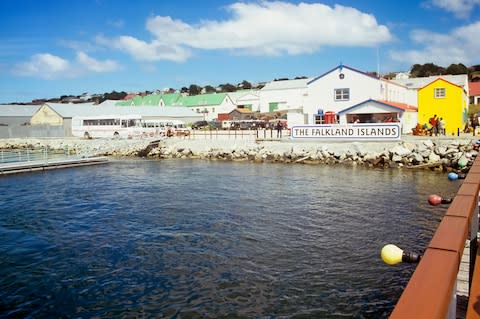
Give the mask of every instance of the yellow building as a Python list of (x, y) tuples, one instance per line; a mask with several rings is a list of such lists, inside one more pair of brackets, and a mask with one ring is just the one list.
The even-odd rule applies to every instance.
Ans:
[(435, 115), (439, 118), (443, 118), (445, 122), (446, 135), (455, 135), (458, 131), (462, 132), (468, 120), (468, 95), (462, 86), (454, 84), (440, 77), (418, 89), (418, 122), (421, 124), (428, 123), (430, 118)]
[(48, 104), (44, 104), (34, 113), (30, 120), (30, 124), (33, 125), (59, 125), (59, 126), (64, 124), (64, 119), (61, 114), (60, 114), (53, 109)]

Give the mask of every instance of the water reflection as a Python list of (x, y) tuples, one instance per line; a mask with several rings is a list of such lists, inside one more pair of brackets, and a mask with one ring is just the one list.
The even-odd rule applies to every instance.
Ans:
[(426, 246), (446, 208), (429, 206), (426, 199), (430, 193), (454, 194), (460, 185), (437, 173), (402, 170), (382, 170), (294, 165), (277, 165), (192, 161), (132, 161), (114, 163), (100, 167), (79, 168), (13, 176), (2, 179), (4, 186), (0, 192), (5, 201), (0, 214), (0, 300), (1, 317), (84, 317), (247, 318), (387, 318), (414, 269), (412, 265), (385, 266), (379, 258), (380, 249), (387, 243), (401, 244), (406, 250), (421, 251)]

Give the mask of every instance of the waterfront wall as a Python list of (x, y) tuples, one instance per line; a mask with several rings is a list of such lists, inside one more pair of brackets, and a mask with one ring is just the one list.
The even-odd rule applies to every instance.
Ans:
[(447, 171), (460, 168), (468, 169), (469, 165), (478, 153), (478, 145), (474, 137), (443, 140), (439, 139), (414, 139), (391, 142), (341, 142), (333, 143), (317, 142), (303, 143), (290, 140), (257, 142), (248, 140), (201, 140), (178, 138), (159, 140), (138, 139), (132, 140), (98, 139), (94, 140), (74, 139), (6, 139), (0, 140), (0, 149), (33, 148), (48, 148), (54, 150), (63, 150), (71, 154), (87, 156), (139, 157), (153, 159), (193, 159), (239, 161), (247, 161), (261, 163), (291, 163), (358, 166), (390, 168), (424, 168)]
[(460, 167), (466, 167), (476, 157), (478, 150), (477, 144), (467, 140), (462, 141), (458, 140), (447, 142), (436, 143), (431, 140), (425, 140), (417, 143), (405, 142), (372, 145), (368, 143), (348, 143), (341, 146), (330, 144), (297, 144), (293, 143), (289, 146), (276, 147), (267, 143), (224, 148), (217, 148), (213, 147), (207, 150), (192, 150), (187, 144), (173, 145), (164, 144), (152, 145), (138, 153), (143, 157), (164, 159), (171, 158), (196, 158), (214, 160), (265, 162), (290, 163), (319, 164), (333, 165), (337, 164), (359, 166), (393, 168), (407, 167), (428, 168), (442, 170), (448, 170)]

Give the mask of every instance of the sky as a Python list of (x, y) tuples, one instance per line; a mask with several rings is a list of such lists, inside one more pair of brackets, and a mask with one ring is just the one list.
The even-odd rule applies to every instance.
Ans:
[(0, 0), (0, 103), (29, 102), (35, 99), (59, 97), (63, 95), (98, 94), (115, 91), (138, 92), (169, 88), (179, 89), (194, 84), (201, 86), (240, 83), (245, 80), (251, 83), (265, 82), (280, 78), (311, 77), (319, 76), (341, 64), (366, 72), (375, 71), (382, 74), (409, 70), (413, 64), (433, 63), (447, 68), (451, 63), (462, 63), (468, 66), (480, 64), (480, 17), (480, 0), (426, 0), (380, 1), (376, 0), (324, 1), (199, 0), (68, 0)]

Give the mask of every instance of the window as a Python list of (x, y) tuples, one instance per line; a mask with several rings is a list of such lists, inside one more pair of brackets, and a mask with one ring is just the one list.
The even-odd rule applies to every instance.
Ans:
[(278, 102), (270, 102), (269, 105), (269, 112), (272, 112), (278, 109)]
[(444, 88), (435, 88), (434, 90), (434, 94), (435, 98), (445, 98), (446, 96), (446, 89)]
[(335, 89), (334, 91), (335, 95), (335, 101), (345, 101), (349, 100), (349, 88), (343, 88), (339, 89)]

